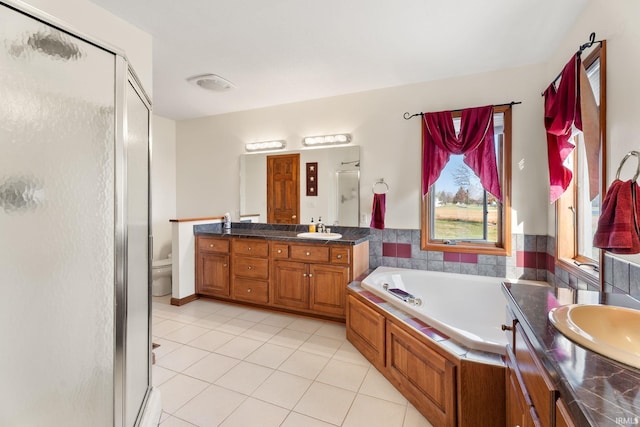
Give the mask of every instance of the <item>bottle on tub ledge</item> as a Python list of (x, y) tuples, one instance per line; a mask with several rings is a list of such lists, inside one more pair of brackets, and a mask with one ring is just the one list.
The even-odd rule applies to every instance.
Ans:
[(310, 222), (309, 225), (309, 232), (316, 232), (316, 226), (314, 222), (313, 217), (312, 217)]

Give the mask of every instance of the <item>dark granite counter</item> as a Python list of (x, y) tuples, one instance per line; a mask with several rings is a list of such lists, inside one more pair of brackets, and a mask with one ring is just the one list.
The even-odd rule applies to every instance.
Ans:
[(553, 307), (570, 304), (599, 304), (620, 306), (640, 310), (640, 302), (625, 294), (612, 294), (561, 288), (544, 287), (521, 284), (505, 284), (503, 288), (511, 307), (541, 359), (579, 426), (620, 426), (640, 425), (640, 370), (614, 361), (573, 343), (556, 329), (548, 319), (548, 311)]
[(229, 237), (244, 238), (265, 239), (283, 241), (348, 245), (355, 245), (369, 240), (370, 234), (370, 228), (329, 226), (332, 233), (338, 233), (342, 235), (341, 239), (330, 240), (311, 238), (303, 238), (297, 237), (297, 233), (308, 232), (308, 225), (269, 224), (261, 223), (241, 223), (233, 222), (230, 230), (224, 230), (222, 223), (194, 225), (194, 234), (199, 235), (217, 237)]

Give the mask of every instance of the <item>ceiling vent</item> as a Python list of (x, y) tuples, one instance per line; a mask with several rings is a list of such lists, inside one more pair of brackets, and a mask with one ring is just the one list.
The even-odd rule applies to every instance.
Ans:
[(219, 91), (217, 92), (226, 91), (232, 89), (236, 87), (233, 83), (215, 74), (201, 74), (188, 78), (187, 81), (204, 89), (212, 91)]

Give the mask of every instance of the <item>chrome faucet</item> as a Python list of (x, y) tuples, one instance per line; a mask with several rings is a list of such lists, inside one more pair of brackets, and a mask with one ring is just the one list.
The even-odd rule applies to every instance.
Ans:
[(224, 216), (224, 229), (231, 229), (231, 220), (230, 213), (225, 213)]
[(316, 225), (316, 231), (320, 233), (325, 233), (326, 231), (326, 227), (322, 222), (322, 220), (320, 216)]

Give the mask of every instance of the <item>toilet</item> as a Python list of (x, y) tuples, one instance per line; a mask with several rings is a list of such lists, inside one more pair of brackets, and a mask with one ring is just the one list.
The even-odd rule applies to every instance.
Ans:
[(167, 259), (153, 260), (152, 265), (152, 296), (162, 296), (170, 294), (172, 291), (172, 254), (169, 254)]

